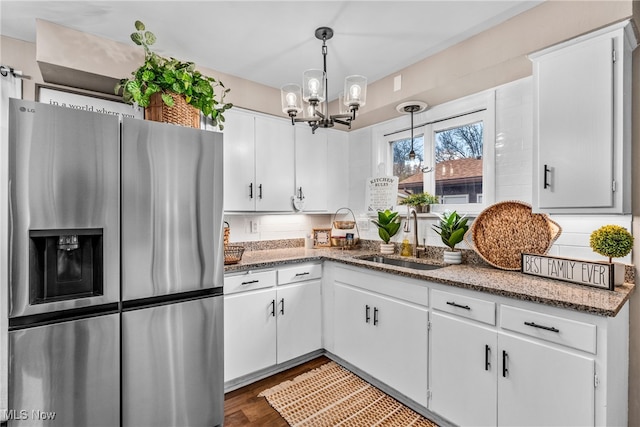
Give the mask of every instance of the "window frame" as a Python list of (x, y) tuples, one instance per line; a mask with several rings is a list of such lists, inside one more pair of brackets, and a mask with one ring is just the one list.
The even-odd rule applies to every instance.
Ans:
[[(480, 121), (483, 121), (483, 190), (482, 203), (455, 204), (440, 204), (432, 205), (432, 212), (439, 213), (456, 210), (460, 214), (475, 216), (495, 201), (495, 98), (495, 88), (487, 91), (472, 95), (435, 106), (416, 116), (415, 120), (420, 126), (414, 127), (414, 134), (424, 134), (424, 157), (423, 166), (434, 166), (435, 146), (435, 132)], [(390, 142), (406, 137), (410, 137), (410, 130), (394, 133), (388, 125), (384, 127), (388, 134), (383, 138), (386, 145), (386, 155), (387, 173), (391, 175), (393, 166), (393, 156)], [(428, 172), (424, 174), (424, 190), (435, 195), (435, 174)]]

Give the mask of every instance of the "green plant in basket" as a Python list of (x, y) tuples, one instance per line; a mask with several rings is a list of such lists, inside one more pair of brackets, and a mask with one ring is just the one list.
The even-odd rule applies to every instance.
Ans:
[[(121, 79), (115, 87), (115, 94), (122, 93), (123, 99), (126, 103), (136, 103), (143, 107), (148, 107), (152, 96), (160, 91), (163, 102), (171, 108), (175, 102), (168, 92), (173, 92), (184, 97), (185, 101), (212, 119), (213, 125), (223, 129), (224, 118), (223, 112), (233, 107), (232, 103), (225, 103), (224, 99), (230, 89), (225, 88), (221, 81), (204, 75), (196, 70), (194, 62), (182, 62), (172, 57), (168, 58), (163, 57), (151, 51), (149, 47), (156, 42), (156, 37), (151, 31), (146, 31), (144, 23), (140, 21), (135, 21), (136, 32), (132, 33), (131, 38), (135, 44), (143, 47), (145, 52), (144, 64), (132, 73), (132, 77)], [(219, 97), (216, 93), (216, 89), (220, 92)]]
[(615, 225), (606, 225), (594, 231), (593, 231), (590, 237), (590, 247), (597, 253), (609, 258), (610, 264), (613, 258), (624, 257), (632, 250), (634, 238), (629, 231), (623, 227)]
[(438, 204), (438, 197), (431, 194), (427, 192), (422, 193), (412, 194), (403, 199), (399, 203), (400, 205), (419, 206), (423, 206), (433, 204)]
[(446, 212), (442, 215), (438, 215), (440, 218), (439, 225), (433, 225), (433, 229), (439, 234), (443, 243), (453, 251), (455, 250), (455, 246), (463, 240), (465, 234), (469, 227), (467, 224), (469, 218), (462, 217), (455, 211), (451, 212)]
[(378, 228), (378, 233), (380, 237), (384, 242), (384, 243), (388, 244), (391, 238), (399, 231), (400, 227), (400, 219), (398, 216), (398, 212), (393, 212), (388, 209), (384, 211), (378, 211), (378, 220), (371, 220)]

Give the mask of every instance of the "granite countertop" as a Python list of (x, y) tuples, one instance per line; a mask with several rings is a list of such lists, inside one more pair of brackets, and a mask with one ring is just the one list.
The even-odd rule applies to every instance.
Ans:
[[(603, 316), (615, 316), (629, 298), (635, 286), (632, 282), (618, 286), (612, 291), (528, 275), (515, 271), (507, 271), (485, 266), (468, 264), (450, 265), (434, 270), (420, 270), (366, 261), (358, 258), (379, 253), (365, 250), (344, 251), (339, 249), (306, 249), (302, 247), (292, 248), (246, 251), (239, 264), (225, 266), (225, 273), (229, 273), (277, 266), (286, 264), (328, 260), (421, 280), (425, 280), (517, 299), (586, 312)], [(441, 260), (409, 258), (413, 261), (444, 265)]]

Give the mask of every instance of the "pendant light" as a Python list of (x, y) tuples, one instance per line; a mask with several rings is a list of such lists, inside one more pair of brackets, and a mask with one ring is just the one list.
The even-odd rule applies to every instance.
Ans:
[(410, 114), (411, 118), (411, 124), (410, 128), (411, 132), (411, 149), (408, 155), (407, 160), (412, 170), (419, 170), (424, 173), (429, 172), (433, 169), (429, 167), (421, 167), (421, 160), (416, 155), (414, 148), (414, 114), (425, 111), (427, 107), (426, 103), (419, 101), (409, 101), (399, 104), (396, 108), (397, 111), (404, 114)]

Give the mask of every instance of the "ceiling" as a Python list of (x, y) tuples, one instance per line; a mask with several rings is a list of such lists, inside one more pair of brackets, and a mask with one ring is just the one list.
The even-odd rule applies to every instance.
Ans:
[(335, 31), (334, 37), (328, 41), (328, 72), (330, 99), (336, 98), (345, 76), (353, 74), (366, 75), (370, 83), (393, 73), (541, 3), (543, 0), (448, 0), (404, 1), (240, 1), (152, 1), (18, 1), (0, 0), (0, 34), (35, 43), (35, 19), (39, 18), (78, 30), (133, 45), (128, 36), (134, 31), (134, 20), (140, 20), (158, 37), (153, 49), (160, 54), (194, 62), (199, 65), (276, 88), (291, 82), (300, 84), (303, 71), (310, 68), (322, 68), (321, 42), (314, 37), (316, 27), (329, 26)]

